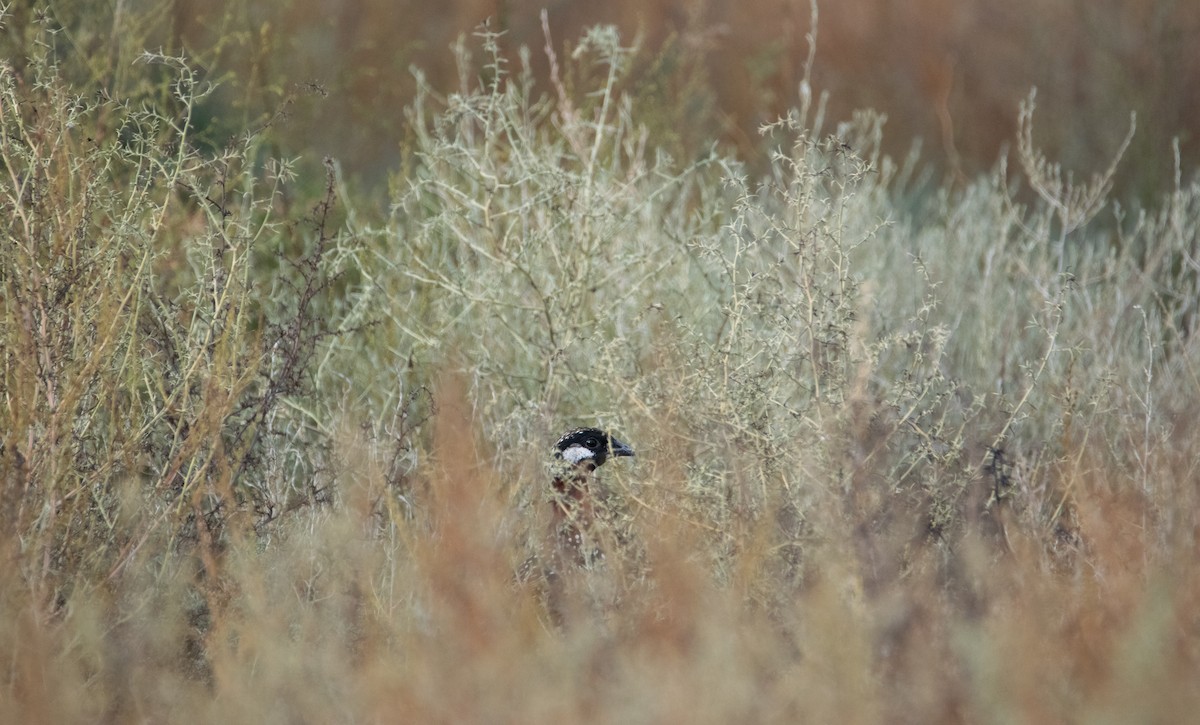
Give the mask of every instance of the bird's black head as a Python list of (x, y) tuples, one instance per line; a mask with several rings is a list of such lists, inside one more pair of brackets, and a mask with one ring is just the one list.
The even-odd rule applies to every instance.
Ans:
[(556, 456), (565, 460), (572, 464), (579, 464), (585, 461), (590, 461), (594, 467), (600, 467), (609, 457), (634, 456), (633, 449), (610, 434), (597, 428), (580, 428), (568, 432), (559, 439), (556, 445)]

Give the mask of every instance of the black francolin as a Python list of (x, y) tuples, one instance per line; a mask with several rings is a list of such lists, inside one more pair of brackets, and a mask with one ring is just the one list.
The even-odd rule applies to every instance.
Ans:
[(633, 449), (610, 434), (597, 428), (578, 428), (565, 433), (557, 442), (550, 472), (553, 515), (553, 530), (560, 546), (580, 565), (589, 565), (599, 552), (594, 549), (595, 543), (590, 535), (596, 516), (596, 493), (593, 489), (595, 471), (611, 457), (635, 456)]
[(517, 580), (541, 579), (549, 582), (556, 581), (563, 566), (589, 567), (603, 556), (596, 533), (597, 510), (604, 507), (596, 489), (595, 471), (610, 458), (634, 456), (633, 448), (603, 430), (589, 427), (570, 430), (559, 438), (553, 449), (547, 472), (549, 484), (547, 492), (551, 508), (551, 521), (541, 555), (533, 555), (517, 571)]

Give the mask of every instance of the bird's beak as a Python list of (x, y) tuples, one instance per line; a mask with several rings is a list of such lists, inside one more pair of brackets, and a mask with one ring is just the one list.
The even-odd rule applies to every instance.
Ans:
[(635, 456), (634, 450), (629, 445), (624, 443), (614, 437), (609, 440), (611, 455), (615, 457), (626, 456)]

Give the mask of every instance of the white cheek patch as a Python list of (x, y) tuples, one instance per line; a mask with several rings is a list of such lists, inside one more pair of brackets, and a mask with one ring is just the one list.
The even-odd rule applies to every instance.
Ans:
[(577, 464), (582, 460), (594, 457), (594, 453), (588, 448), (575, 444), (562, 451), (561, 455), (563, 459), (573, 464)]

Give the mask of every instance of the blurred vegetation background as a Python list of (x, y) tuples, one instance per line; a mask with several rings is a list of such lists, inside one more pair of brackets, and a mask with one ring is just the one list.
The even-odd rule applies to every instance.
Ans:
[[(798, 103), (812, 20), (808, 1), (758, 0), (747, 2), (661, 0), (563, 1), (554, 2), (463, 0), (435, 3), (364, 0), (287, 0), (266, 5), (178, 0), (171, 4), (163, 43), (210, 59), (224, 72), (279, 83), (320, 83), (332, 98), (301, 114), (286, 136), (294, 145), (337, 157), (349, 169), (377, 179), (398, 159), (401, 142), (395, 122), (416, 90), (410, 66), (419, 66), (431, 88), (450, 92), (461, 85), (448, 47), (462, 34), (489, 19), (509, 55), (522, 45), (538, 51), (547, 43), (539, 15), (547, 7), (552, 42), (560, 52), (592, 24), (610, 23), (640, 51), (628, 82), (659, 101), (660, 120), (653, 138), (684, 158), (703, 152), (713, 138), (735, 147), (743, 158), (762, 160), (765, 148), (757, 129)], [(1017, 105), (1033, 86), (1040, 90), (1039, 141), (1051, 156), (1085, 175), (1101, 170), (1120, 143), (1126, 128), (1116, 121), (1136, 110), (1143, 125), (1117, 181), (1118, 192), (1147, 198), (1170, 180), (1172, 165), (1171, 137), (1180, 137), (1183, 157), (1193, 163), (1200, 153), (1200, 5), (1176, 0), (1022, 0), (1001, 4), (979, 0), (856, 0), (821, 4), (812, 90), (831, 93), (831, 117), (846, 118), (855, 109), (872, 108), (887, 116), (885, 152), (900, 158), (920, 138), (923, 158), (962, 180), (992, 166), (1014, 137)], [(545, 53), (533, 52), (531, 65), (543, 85), (549, 73)]]
[[(757, 129), (798, 103), (812, 17), (808, 2), (799, 0), (710, 1), (638, 0), (532, 2), (525, 0), (451, 0), (439, 3), (371, 0), (284, 0), (263, 4), (193, 0), (131, 0), (85, 8), (58, 4), (53, 22), (62, 24), (63, 40), (111, 61), (111, 68), (93, 67), (92, 72), (118, 82), (129, 73), (117, 60), (147, 47), (186, 55), (210, 70), (210, 80), (233, 76), (239, 81), (216, 96), (207, 109), (226, 134), (255, 114), (275, 111), (281, 97), (303, 87), (322, 89), (327, 100), (297, 99), (289, 125), (278, 136), (291, 149), (336, 157), (348, 172), (379, 182), (402, 156), (403, 128), (397, 121), (416, 92), (415, 65), (431, 88), (447, 93), (463, 83), (449, 47), (484, 21), (503, 35), (497, 42), (513, 57), (518, 46), (530, 47), (533, 73), (544, 90), (548, 69), (540, 10), (547, 9), (551, 43), (562, 53), (590, 24), (613, 24), (639, 52), (627, 83), (658, 102), (655, 140), (683, 158), (701, 153), (717, 138), (748, 160), (762, 160), (765, 149)], [(1178, 136), (1185, 161), (1200, 159), (1200, 5), (1176, 0), (1019, 0), (1001, 5), (983, 0), (857, 0), (822, 4), (812, 80), (815, 92), (829, 91), (831, 116), (845, 119), (854, 109), (873, 108), (888, 117), (884, 151), (900, 158), (920, 139), (923, 159), (961, 181), (992, 166), (1014, 139), (1017, 104), (1033, 86), (1040, 90), (1039, 141), (1051, 156), (1084, 175), (1101, 170), (1123, 138), (1125, 125), (1115, 122), (1135, 110), (1142, 127), (1116, 181), (1119, 196), (1147, 199), (1171, 179), (1173, 158), (1170, 140)], [(37, 15), (36, 4), (17, 2), (7, 36)]]

